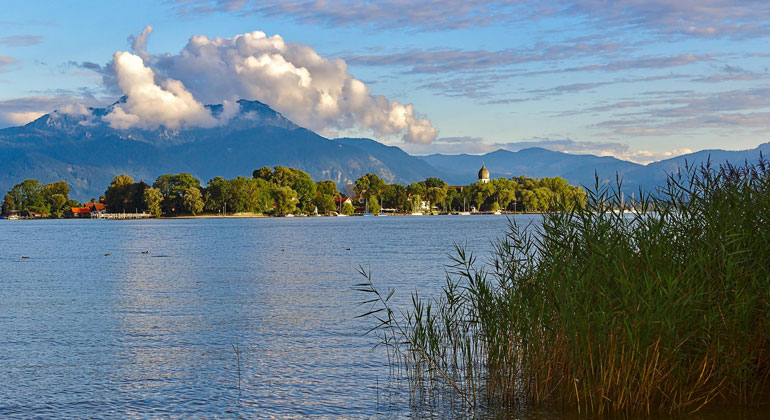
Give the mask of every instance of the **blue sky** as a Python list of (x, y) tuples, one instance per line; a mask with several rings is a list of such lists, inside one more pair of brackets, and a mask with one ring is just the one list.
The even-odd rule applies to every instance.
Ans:
[[(165, 79), (179, 80), (197, 103), (223, 102), (243, 96), (264, 101), (296, 121), (329, 136), (347, 135), (372, 137), (414, 153), (473, 153), (537, 146), (574, 153), (606, 154), (643, 163), (699, 149), (747, 149), (767, 141), (770, 124), (770, 47), (770, 3), (759, 1), (692, 0), (666, 1), (657, 0), (499, 1), (385, 1), (381, 2), (176, 0), (163, 2), (0, 2), (4, 12), (0, 18), (0, 126), (16, 125), (67, 104), (106, 105), (136, 86), (127, 86), (130, 67), (116, 68), (114, 53), (121, 50), (142, 57), (131, 70), (151, 69), (157, 92), (169, 91)], [(273, 57), (263, 72), (244, 75), (233, 61), (230, 77), (242, 79), (223, 85), (223, 74), (184, 57), (192, 35), (203, 35), (212, 46), (216, 37), (228, 39), (255, 31), (279, 36), (289, 49), (247, 54)], [(339, 105), (335, 111), (320, 111), (317, 91), (348, 85), (355, 79), (368, 87), (368, 99), (357, 106)], [(263, 79), (279, 66), (289, 65), (291, 78)], [(148, 25), (153, 26), (145, 45), (132, 49), (133, 40)], [(230, 46), (218, 46), (211, 59), (224, 57), (237, 49), (233, 41)], [(310, 70), (304, 88), (294, 91), (290, 80), (303, 79), (302, 68)], [(322, 67), (305, 66), (317, 56), (325, 60)], [(135, 103), (132, 111), (141, 118), (144, 104)], [(175, 119), (175, 124), (191, 124), (189, 115)], [(332, 94), (330, 100), (340, 105), (346, 98)], [(395, 113), (406, 119), (396, 121), (382, 115)], [(312, 97), (288, 98), (287, 92)], [(316, 54), (303, 55), (307, 46)]]

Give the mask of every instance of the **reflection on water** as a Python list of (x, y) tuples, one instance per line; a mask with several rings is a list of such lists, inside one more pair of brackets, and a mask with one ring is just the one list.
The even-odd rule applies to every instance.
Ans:
[[(391, 382), (384, 349), (373, 349), (374, 337), (361, 335), (371, 326), (369, 320), (355, 319), (361, 297), (350, 287), (360, 280), (356, 271), (359, 264), (371, 269), (380, 287), (397, 287), (396, 305), (405, 305), (412, 290), (425, 295), (436, 294), (444, 281), (443, 266), (456, 241), (483, 255), (491, 249), (490, 240), (501, 235), (507, 223), (506, 217), (482, 216), (423, 217), (165, 220), (135, 221), (2, 221), (0, 230), (0, 418), (190, 418), (317, 417), (378, 418), (431, 417), (437, 414), (411, 405), (406, 385)], [(524, 413), (487, 413), (488, 417), (534, 419), (559, 417), (558, 412), (543, 410)], [(241, 384), (238, 390), (238, 368), (232, 346), (236, 341), (241, 352)], [(463, 418), (467, 413), (458, 408), (452, 415)], [(534, 217), (521, 216), (524, 224)]]

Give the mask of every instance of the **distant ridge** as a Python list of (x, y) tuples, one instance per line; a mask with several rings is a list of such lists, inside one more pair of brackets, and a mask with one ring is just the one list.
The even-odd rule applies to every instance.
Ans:
[[(376, 173), (388, 182), (410, 183), (437, 176), (454, 185), (465, 185), (475, 181), (478, 170), (484, 162), (493, 178), (524, 175), (537, 178), (559, 176), (576, 185), (593, 186), (595, 172), (602, 182), (614, 182), (617, 173), (623, 179), (625, 191), (632, 192), (642, 187), (648, 190), (665, 182), (666, 173), (673, 173), (686, 162), (697, 165), (710, 157), (714, 164), (756, 162), (760, 153), (770, 154), (770, 142), (753, 149), (741, 151), (705, 150), (644, 166), (612, 157), (568, 154), (539, 148), (531, 148), (513, 152), (501, 149), (484, 155), (447, 155), (411, 156), (399, 148), (364, 138), (328, 139), (299, 126), (260, 101), (238, 100), (240, 109), (226, 124), (210, 128), (168, 129), (144, 130), (140, 129), (118, 130), (112, 128), (100, 118), (109, 113), (113, 105), (103, 108), (93, 108), (76, 115), (55, 111), (23, 126), (0, 129), (0, 192), (4, 193), (14, 184), (33, 177), (44, 183), (63, 180), (70, 184), (73, 198), (84, 200), (102, 195), (114, 175), (124, 173), (150, 183), (158, 176), (165, 173), (190, 172), (204, 183), (216, 176), (233, 177), (250, 175), (255, 168), (278, 165), (294, 167), (308, 172), (314, 180), (332, 179), (339, 184), (350, 182), (367, 173)], [(216, 118), (224, 112), (223, 105), (207, 105)]]
[(570, 154), (539, 148), (529, 148), (514, 152), (502, 149), (482, 155), (454, 155), (436, 154), (420, 157), (435, 168), (450, 171), (453, 178), (465, 179), (474, 176), (483, 161), (493, 177), (507, 177), (523, 175), (536, 178), (560, 176), (572, 184), (593, 187), (597, 174), (601, 183), (614, 183), (617, 175), (623, 182), (623, 190), (629, 193), (637, 191), (641, 187), (646, 191), (654, 190), (657, 186), (664, 185), (668, 174), (674, 173), (686, 164), (699, 165), (710, 159), (711, 163), (716, 166), (729, 162), (734, 164), (757, 163), (761, 153), (766, 159), (770, 154), (770, 143), (764, 143), (753, 149), (737, 151), (715, 150), (705, 150), (675, 157), (646, 165), (642, 165), (610, 157)]

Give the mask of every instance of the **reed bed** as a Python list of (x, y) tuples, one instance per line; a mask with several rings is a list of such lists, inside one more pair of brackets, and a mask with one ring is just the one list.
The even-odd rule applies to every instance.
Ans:
[(373, 286), (371, 273), (361, 270), (366, 280), (356, 287), (370, 297), (364, 303), (373, 306), (363, 316), (378, 320), (372, 329), (387, 347), (393, 365), (405, 374), (417, 399), (430, 404), (449, 399), (471, 408), (554, 406), (591, 414), (694, 412), (711, 403), (751, 405), (768, 401), (770, 366), (770, 167), (763, 159), (756, 165), (689, 168), (670, 177), (666, 186), (630, 204), (632, 212), (617, 211), (621, 205), (620, 182), (613, 188), (596, 187), (587, 193), (587, 205), (544, 214), (541, 223), (521, 226), (511, 219), (506, 235), (495, 242), (493, 254), (484, 261), (457, 245), (441, 296), (425, 300), (414, 294), (407, 313), (395, 313), (390, 302), (393, 291), (382, 293)]

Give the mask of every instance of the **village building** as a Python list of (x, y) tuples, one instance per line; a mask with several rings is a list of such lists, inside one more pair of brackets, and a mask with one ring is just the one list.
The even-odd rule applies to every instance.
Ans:
[(340, 197), (335, 197), (334, 200), (336, 206), (339, 207), (343, 205), (345, 204), (343, 203), (349, 203), (352, 205), (353, 203), (351, 199), (348, 197), (342, 196)]
[(88, 203), (85, 203), (83, 207), (71, 207), (73, 217), (90, 217), (93, 215), (102, 214), (106, 213), (106, 206), (102, 203), (97, 203), (92, 202)]

